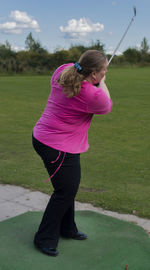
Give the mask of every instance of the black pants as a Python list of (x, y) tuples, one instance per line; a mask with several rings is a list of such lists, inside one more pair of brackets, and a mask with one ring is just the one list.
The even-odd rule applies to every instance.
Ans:
[[(34, 240), (35, 243), (41, 246), (48, 247), (57, 247), (60, 234), (61, 235), (70, 237), (78, 231), (74, 219), (74, 200), (79, 186), (81, 174), (80, 165), (80, 154), (74, 154), (61, 152), (50, 147), (40, 142), (33, 137), (32, 138), (33, 146), (36, 151), (41, 157), (48, 172), (50, 176), (52, 176), (51, 181), (54, 191), (45, 210), (41, 223), (35, 235)], [(61, 164), (62, 160), (64, 162)]]

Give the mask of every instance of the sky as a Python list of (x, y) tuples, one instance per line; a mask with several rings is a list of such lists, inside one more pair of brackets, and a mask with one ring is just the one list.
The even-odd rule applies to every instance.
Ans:
[(105, 51), (108, 53), (112, 53), (116, 47), (130, 22), (134, 14), (133, 10), (133, 6), (136, 6), (137, 15), (120, 47), (117, 52), (118, 55), (129, 47), (136, 48), (140, 48), (140, 44), (145, 36), (150, 46), (150, 0), (0, 0), (0, 44), (4, 44), (7, 40), (15, 51), (25, 49), (25, 42), (27, 35), (31, 32), (35, 40), (40, 42), (42, 46), (50, 52), (63, 49), (67, 49), (72, 45), (77, 45), (81, 44), (87, 46), (98, 40), (105, 45)]

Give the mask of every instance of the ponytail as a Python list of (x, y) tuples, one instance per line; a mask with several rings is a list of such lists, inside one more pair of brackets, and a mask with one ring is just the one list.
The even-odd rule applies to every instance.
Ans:
[(82, 81), (84, 80), (85, 76), (83, 74), (79, 73), (75, 67), (76, 66), (72, 66), (70, 67), (65, 69), (61, 74), (58, 80), (58, 82), (63, 88), (63, 90), (67, 97), (70, 98), (79, 94), (80, 93)]

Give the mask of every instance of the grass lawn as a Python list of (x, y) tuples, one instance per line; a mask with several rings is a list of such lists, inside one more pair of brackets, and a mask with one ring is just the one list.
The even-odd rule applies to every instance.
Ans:
[[(76, 200), (83, 202), (89, 202), (96, 206), (100, 206), (106, 209), (112, 210), (124, 213), (133, 213), (133, 209), (138, 216), (150, 218), (150, 119), (150, 68), (110, 68), (107, 74), (107, 82), (114, 105), (112, 112), (110, 114), (102, 116), (95, 115), (93, 119), (89, 133), (89, 139), (90, 147), (88, 151), (81, 155), (82, 177), (79, 191), (77, 195)], [(0, 128), (1, 126), (0, 139), (1, 144), (0, 151), (0, 182), (23, 186), (35, 190), (39, 190), (49, 194), (53, 191), (50, 183), (45, 183), (48, 175), (39, 157), (34, 151), (32, 147), (31, 140), (32, 130), (34, 125), (39, 118), (45, 107), (50, 90), (50, 76), (4, 76), (0, 78)]]

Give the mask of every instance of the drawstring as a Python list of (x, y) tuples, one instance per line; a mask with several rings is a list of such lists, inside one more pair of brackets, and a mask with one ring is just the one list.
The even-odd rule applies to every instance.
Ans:
[[(48, 182), (51, 178), (52, 180), (52, 178), (58, 171), (62, 165), (66, 155), (65, 151), (61, 162), (57, 169), (55, 171), (45, 182)], [(59, 151), (59, 154), (55, 161), (51, 161), (50, 163), (55, 163), (59, 158), (61, 154), (61, 151)]]
[(59, 151), (59, 154), (55, 161), (51, 161), (51, 163), (55, 163), (59, 158), (61, 154), (61, 151)]

